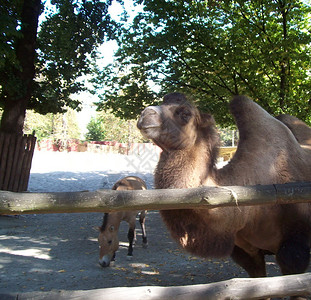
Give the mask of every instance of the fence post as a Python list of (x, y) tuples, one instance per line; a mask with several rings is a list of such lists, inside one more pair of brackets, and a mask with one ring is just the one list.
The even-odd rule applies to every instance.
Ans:
[(36, 137), (33, 135), (28, 135), (12, 134), (8, 133), (0, 132), (0, 190), (4, 190), (16, 192), (27, 191), (32, 159), (36, 142)]

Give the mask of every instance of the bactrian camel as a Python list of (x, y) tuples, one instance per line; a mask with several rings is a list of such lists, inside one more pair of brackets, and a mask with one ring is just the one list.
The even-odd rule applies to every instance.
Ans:
[[(190, 188), (202, 186), (222, 186), (266, 184), (279, 184), (298, 181), (311, 181), (311, 151), (300, 145), (292, 132), (286, 125), (269, 114), (257, 104), (245, 96), (237, 96), (230, 102), (230, 109), (239, 131), (239, 141), (236, 153), (230, 162), (219, 170), (216, 166), (219, 149), (219, 137), (213, 117), (209, 114), (201, 112), (181, 93), (173, 93), (165, 96), (162, 105), (147, 107), (142, 113), (137, 125), (143, 135), (163, 149), (154, 176), (155, 188), (159, 189)], [(266, 276), (265, 254), (274, 254), (283, 274), (293, 274), (305, 272), (309, 264), (311, 232), (311, 203), (298, 204), (253, 206), (206, 209), (193, 209), (165, 210), (160, 212), (173, 238), (185, 249), (195, 255), (203, 257), (222, 257), (231, 256), (235, 262), (244, 268), (251, 277)]]

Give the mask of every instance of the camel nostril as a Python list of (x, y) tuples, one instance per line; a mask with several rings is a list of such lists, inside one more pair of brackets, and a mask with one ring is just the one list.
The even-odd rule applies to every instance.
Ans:
[(112, 244), (112, 240), (110, 240), (109, 242), (108, 240), (108, 245), (111, 245)]
[(144, 112), (145, 115), (155, 115), (158, 113), (156, 111), (150, 108), (148, 110), (147, 108)]
[(160, 115), (161, 113), (161, 108), (158, 106), (150, 106), (146, 108), (143, 112), (144, 114), (153, 115)]

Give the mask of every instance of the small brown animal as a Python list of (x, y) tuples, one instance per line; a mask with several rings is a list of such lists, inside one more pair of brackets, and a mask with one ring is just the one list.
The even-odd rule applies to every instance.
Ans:
[[(100, 232), (98, 238), (99, 243), (100, 247), (99, 256), (99, 264), (103, 267), (108, 267), (110, 264), (110, 262), (115, 260), (116, 251), (118, 250), (119, 246), (118, 232), (121, 221), (125, 221), (129, 224), (128, 237), (129, 242), (128, 253), (128, 258), (131, 258), (133, 255), (133, 244), (135, 240), (136, 236), (135, 226), (136, 222), (136, 216), (138, 215), (139, 211), (119, 211), (121, 212), (105, 213), (103, 219), (103, 223), (99, 229)], [(144, 181), (138, 177), (134, 176), (128, 176), (116, 182), (112, 188), (112, 190), (145, 190), (147, 189), (146, 185)], [(145, 223), (146, 209), (140, 212), (139, 219), (142, 231), (143, 247), (146, 248), (148, 244), (147, 239), (145, 227)]]
[[(165, 95), (163, 105), (148, 107), (143, 111), (137, 124), (143, 135), (163, 149), (154, 175), (155, 187), (159, 189), (172, 188), (189, 188), (201, 186), (221, 186), (267, 184), (279, 184), (297, 181), (311, 181), (311, 159), (310, 152), (302, 147), (287, 126), (269, 114), (257, 104), (245, 96), (236, 96), (229, 105), (239, 130), (240, 139), (235, 155), (227, 165), (220, 169), (216, 168), (219, 146), (219, 136), (212, 116), (201, 112), (179, 92)], [(293, 274), (305, 272), (309, 264), (311, 237), (311, 203), (298, 204), (252, 206), (205, 209), (185, 209), (160, 211), (161, 215), (173, 237), (186, 250), (196, 255), (204, 257), (223, 257), (231, 255), (234, 261), (244, 268), (252, 278), (266, 276), (265, 254), (274, 254), (283, 274)]]

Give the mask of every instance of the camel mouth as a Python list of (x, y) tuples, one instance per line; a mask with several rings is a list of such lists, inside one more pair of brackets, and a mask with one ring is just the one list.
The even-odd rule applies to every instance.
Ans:
[(148, 126), (140, 127), (139, 129), (143, 137), (148, 139), (152, 139), (156, 137), (158, 132), (160, 128), (160, 126), (152, 125)]

